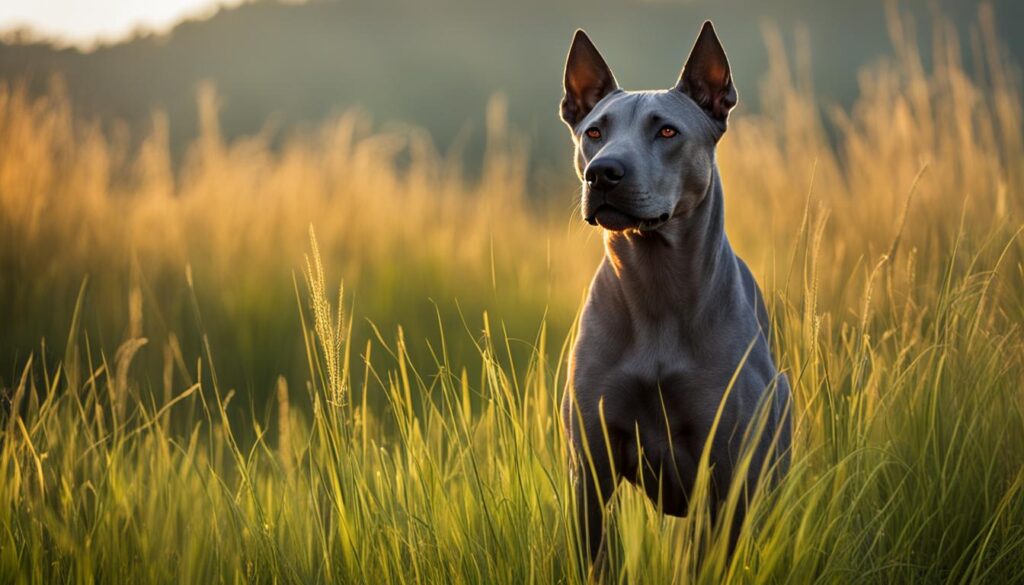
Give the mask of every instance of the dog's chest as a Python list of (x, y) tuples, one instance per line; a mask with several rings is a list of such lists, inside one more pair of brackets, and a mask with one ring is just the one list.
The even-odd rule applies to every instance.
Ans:
[(609, 418), (631, 432), (634, 427), (649, 428), (654, 422), (663, 429), (666, 416), (680, 423), (712, 415), (720, 399), (720, 388), (724, 385), (718, 365), (707, 361), (709, 348), (691, 340), (678, 322), (664, 320), (635, 327), (627, 334), (598, 336), (589, 334), (575, 349), (577, 364), (574, 388), (583, 405), (591, 412), (599, 402), (605, 401)]
[(629, 343), (625, 343), (622, 352), (622, 360), (619, 365), (623, 375), (627, 376), (636, 385), (652, 388), (679, 383), (697, 369), (696, 357), (690, 344), (685, 342), (678, 325), (672, 322), (663, 322), (646, 327), (636, 328)]

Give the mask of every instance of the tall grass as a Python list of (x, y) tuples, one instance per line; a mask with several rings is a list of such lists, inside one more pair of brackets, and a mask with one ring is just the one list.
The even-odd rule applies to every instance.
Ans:
[[(504, 319), (516, 334), (528, 336), (547, 310), (562, 331), (570, 324), (580, 292), (599, 249), (585, 246), (579, 230), (566, 229), (571, 185), (556, 195), (528, 198), (521, 142), (504, 127), (504, 103), (495, 99), (489, 113), (490, 146), (480, 179), (464, 181), (457, 161), (434, 152), (426, 137), (416, 134), (372, 134), (369, 123), (354, 112), (328, 122), (317, 131), (294, 136), (277, 153), (260, 136), (228, 145), (218, 137), (216, 96), (210, 88), (201, 92), (202, 136), (190, 149), (180, 169), (172, 170), (165, 123), (155, 114), (153, 134), (134, 152), (119, 138), (73, 118), (69, 105), (59, 92), (37, 100), (14, 88), (0, 90), (0, 258), (2, 268), (0, 321), (6, 324), (0, 354), (23, 361), (41, 339), (64, 340), (81, 283), (89, 279), (82, 324), (104, 346), (116, 346), (126, 333), (130, 291), (139, 290), (145, 334), (154, 350), (140, 353), (140, 365), (157, 376), (162, 369), (160, 346), (177, 345), (185, 357), (202, 351), (202, 340), (191, 309), (193, 292), (206, 317), (202, 332), (231, 359), (219, 364), (225, 385), (261, 397), (271, 395), (277, 376), (302, 377), (305, 368), (291, 276), (302, 260), (311, 223), (321, 241), (326, 266), (344, 280), (360, 314), (390, 332), (400, 323), (417, 342), (435, 332), (435, 311), (439, 309), (452, 330), (461, 327), (456, 301), (477, 329), (484, 310)], [(357, 338), (373, 337), (362, 318), (355, 323)], [(185, 285), (186, 268), (194, 277), (194, 292)], [(469, 343), (452, 348), (469, 353)]]
[[(519, 144), (501, 127), (500, 101), (492, 107), (492, 148), (480, 182), (462, 180), (456, 161), (437, 155), (419, 136), (373, 135), (356, 114), (328, 124), (314, 136), (296, 136), (275, 154), (260, 137), (227, 145), (216, 135), (215, 96), (206, 92), (204, 131), (179, 172), (171, 168), (162, 121), (137, 152), (75, 117), (59, 94), (39, 100), (7, 88), (0, 92), (0, 306), (6, 373), (0, 434), (0, 580), (7, 582), (382, 582), (578, 583), (585, 579), (572, 562), (572, 506), (558, 412), (572, 316), (601, 249), (598, 240), (570, 217), (574, 187), (531, 194)], [(790, 67), (777, 32), (765, 31), (774, 65), (765, 78), (765, 115), (738, 115), (719, 149), (732, 242), (759, 275), (777, 325), (779, 359), (793, 383), (796, 417), (792, 471), (776, 491), (755, 501), (733, 557), (699, 519), (664, 518), (635, 489), (620, 490), (610, 537), (609, 578), (619, 582), (1024, 582), (1024, 244), (1024, 137), (1018, 80), (991, 33), (992, 15), (984, 10), (969, 52), (975, 63), (969, 76), (950, 26), (938, 23), (930, 66), (924, 67), (909, 23), (891, 15), (895, 58), (861, 72), (862, 96), (850, 110), (833, 110), (834, 135), (828, 134), (802, 66)]]

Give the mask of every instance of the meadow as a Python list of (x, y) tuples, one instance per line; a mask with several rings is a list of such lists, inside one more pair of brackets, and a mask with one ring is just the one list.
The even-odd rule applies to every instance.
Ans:
[[(202, 132), (180, 165), (171, 162), (166, 119), (158, 111), (142, 144), (75, 114), (56, 81), (50, 95), (36, 98), (17, 86), (0, 88), (0, 581), (16, 583), (172, 582), (585, 583), (573, 560), (572, 499), (558, 412), (574, 318), (601, 253), (601, 236), (579, 219), (573, 177), (527, 169), (527, 143), (506, 123), (500, 96), (488, 105), (486, 154), (478, 176), (466, 175), (457, 152), (439, 154), (422, 131), (379, 132), (357, 111), (292, 135), (276, 148), (264, 134), (228, 143), (219, 134), (215, 88), (201, 90)], [(975, 34), (962, 44), (950, 25), (937, 20), (926, 59), (909, 24), (891, 14), (891, 56), (859, 72), (861, 95), (849, 109), (816, 104), (801, 39), (792, 58), (775, 29), (764, 30), (772, 65), (761, 82), (761, 111), (737, 110), (717, 154), (726, 190), (727, 234), (763, 286), (776, 327), (778, 357), (795, 393), (793, 466), (778, 489), (758, 495), (732, 557), (698, 502), (688, 519), (663, 518), (636, 490), (619, 490), (609, 549), (609, 581), (624, 583), (1024, 582), (1024, 127), (1019, 73), (994, 36), (991, 13), (983, 11)]]

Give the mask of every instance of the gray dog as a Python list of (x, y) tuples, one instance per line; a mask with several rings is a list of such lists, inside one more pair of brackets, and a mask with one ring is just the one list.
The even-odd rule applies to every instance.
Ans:
[[(562, 408), (573, 455), (582, 550), (592, 560), (598, 556), (604, 532), (604, 507), (621, 478), (641, 486), (666, 514), (685, 516), (700, 458), (721, 405), (720, 419), (709, 448), (711, 509), (714, 517), (733, 480), (745, 435), (754, 431), (755, 421), (764, 421), (763, 432), (753, 441), (749, 470), (742, 486), (747, 496), (764, 468), (781, 474), (787, 465), (790, 436), (788, 381), (775, 367), (769, 344), (770, 323), (760, 290), (746, 264), (734, 254), (724, 232), (724, 197), (714, 151), (737, 99), (726, 56), (710, 22), (704, 24), (676, 86), (669, 90), (633, 92), (622, 91), (602, 57), (583, 31), (576, 32), (566, 62), (561, 117), (571, 130), (575, 146), (575, 165), (583, 184), (581, 211), (586, 222), (604, 228), (605, 256), (591, 284), (571, 358), (569, 387)], [(734, 545), (745, 510), (742, 498), (730, 527), (730, 546)]]

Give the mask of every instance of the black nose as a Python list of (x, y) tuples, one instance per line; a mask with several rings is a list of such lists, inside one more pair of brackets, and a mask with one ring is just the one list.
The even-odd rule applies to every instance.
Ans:
[(624, 165), (617, 160), (605, 158), (593, 161), (588, 165), (584, 173), (586, 181), (591, 188), (602, 190), (610, 189), (619, 183), (624, 177), (626, 172)]

